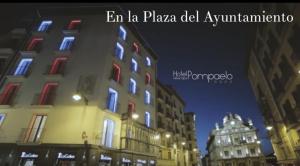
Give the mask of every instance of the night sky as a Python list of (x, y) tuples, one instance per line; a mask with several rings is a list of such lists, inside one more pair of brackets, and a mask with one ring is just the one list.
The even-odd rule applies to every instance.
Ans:
[[(206, 141), (211, 130), (213, 129), (216, 122), (222, 123), (222, 119), (228, 112), (237, 113), (243, 117), (252, 119), (254, 124), (259, 130), (259, 136), (266, 138), (266, 131), (257, 105), (247, 75), (247, 58), (254, 41), (254, 36), (257, 24), (244, 24), (240, 23), (224, 24), (220, 24), (215, 28), (211, 24), (201, 22), (198, 23), (137, 23), (138, 30), (158, 55), (159, 56), (158, 67), (158, 77), (163, 83), (173, 85), (186, 102), (186, 112), (195, 112), (197, 117), (196, 122), (198, 144), (203, 154), (205, 154)], [(130, 10), (140, 15), (143, 10), (156, 10), (157, 13), (170, 14), (181, 14), (183, 10), (188, 10), (192, 12), (198, 9), (202, 20), (208, 10), (213, 14), (236, 14), (239, 12), (249, 14), (257, 13), (258, 4), (157, 4), (120, 4), (125, 11)], [(195, 73), (223, 73), (226, 71), (234, 76), (232, 83), (208, 83), (203, 80), (173, 80), (172, 74), (173, 70), (191, 70)], [(9, 21), (5, 27), (2, 23), (0, 34), (5, 34), (7, 31), (23, 13), (30, 10), (29, 6), (19, 5), (17, 7), (0, 5), (7, 10), (0, 10), (0, 19)], [(263, 138), (262, 145), (265, 153), (271, 153), (272, 149), (269, 141)], [(96, 5), (94, 4), (87, 4), (90, 6)], [(62, 6), (65, 4), (55, 5)], [(71, 5), (76, 7), (76, 4)]]

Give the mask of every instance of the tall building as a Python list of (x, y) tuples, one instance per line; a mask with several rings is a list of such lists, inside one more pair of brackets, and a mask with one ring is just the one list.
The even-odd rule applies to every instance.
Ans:
[(245, 123), (239, 115), (230, 113), (223, 118), (223, 127), (216, 123), (215, 128), (211, 132), (207, 144), (207, 148), (209, 159), (210, 166), (265, 166), (265, 159), (262, 153), (260, 145), (260, 141), (256, 134), (257, 130), (250, 119)]
[(201, 152), (198, 147), (197, 143), (196, 128), (196, 116), (194, 112), (186, 112), (185, 114), (184, 112), (185, 120), (186, 134), (187, 144), (189, 152), (189, 161), (191, 166), (202, 166), (201, 153)]
[(163, 85), (161, 82), (157, 81), (157, 120), (157, 128), (160, 133), (161, 139), (160, 158), (160, 162), (165, 166), (197, 166), (201, 164), (199, 160), (200, 152), (197, 147), (197, 142), (195, 134), (195, 113), (184, 113), (185, 103), (184, 101), (171, 85)]
[(71, 8), (69, 9), (48, 9), (38, 11), (41, 16), (34, 25), (28, 40), (18, 53), (18, 59), (6, 77), (5, 84), (1, 87), (0, 110), (0, 165), (96, 165), (156, 165), (156, 159), (159, 152), (159, 142), (157, 138), (155, 109), (156, 83), (156, 63), (157, 57), (141, 37), (133, 25), (129, 25), (113, 23), (106, 23), (105, 10), (119, 10), (115, 8)]
[(299, 4), (262, 4), (259, 9), (260, 11), (264, 10), (269, 12), (290, 14), (294, 16), (294, 21), (288, 24), (278, 23), (271, 23), (259, 24), (256, 34), (254, 45), (250, 52), (249, 59), (248, 76), (262, 114), (264, 118), (264, 120), (275, 154), (280, 165), (286, 165), (290, 166), (295, 165), (300, 165), (300, 116), (299, 112), (300, 100), (300, 55), (300, 51), (299, 47), (300, 41), (300, 21)]
[[(3, 84), (0, 89), (0, 165), (10, 166), (21, 165), (40, 165), (44, 166), (61, 165), (139, 166), (195, 166), (198, 152), (195, 138), (194, 119), (187, 120), (183, 111), (185, 103), (172, 87), (162, 85), (156, 80), (157, 67), (157, 56), (132, 24), (106, 23), (106, 17), (105, 10), (114, 10), (121, 13), (120, 8), (110, 7), (76, 7), (74, 8), (51, 8), (39, 10), (39, 18), (32, 24), (24, 43), (16, 49), (15, 59), (6, 68), (3, 77)], [(193, 127), (191, 140), (187, 139), (186, 123)], [(166, 96), (162, 99), (159, 94), (160, 90)], [(166, 110), (163, 115), (160, 109), (162, 105)], [(195, 116), (189, 112), (187, 116)]]

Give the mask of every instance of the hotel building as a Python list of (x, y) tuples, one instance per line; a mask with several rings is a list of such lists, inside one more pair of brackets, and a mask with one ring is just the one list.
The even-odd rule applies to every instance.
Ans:
[(40, 17), (35, 23), (25, 44), (16, 54), (15, 65), (10, 68), (1, 88), (0, 107), (0, 165), (136, 165), (140, 166), (147, 165), (156, 165), (156, 159), (159, 152), (159, 139), (157, 139), (155, 110), (156, 82), (156, 65), (157, 57), (137, 32), (133, 25), (105, 23), (106, 16), (103, 8), (69, 8), (71, 9), (39, 10)]
[[(105, 10), (113, 10), (121, 12), (119, 8), (101, 7), (81, 7), (79, 8), (50, 8), (37, 11), (39, 15), (27, 33), (24, 43), (11, 54), (12, 59), (3, 76), (0, 92), (0, 165), (22, 165), (65, 166), (86, 165), (115, 166), (153, 166), (158, 165), (195, 166), (198, 152), (197, 148), (194, 130), (186, 131), (185, 123), (195, 126), (194, 115), (188, 113), (187, 117), (194, 117), (190, 119), (185, 119), (184, 102), (172, 88), (162, 85), (156, 80), (157, 68), (157, 56), (141, 36), (133, 24), (106, 23)], [(157, 103), (161, 101), (157, 92), (166, 93), (167, 100), (163, 100), (160, 107)], [(162, 115), (159, 109), (163, 105), (167, 111)], [(189, 132), (191, 139), (187, 136)], [(160, 125), (164, 124), (167, 128)]]
[(207, 148), (209, 159), (210, 166), (265, 166), (265, 159), (262, 153), (260, 145), (260, 141), (256, 134), (257, 130), (250, 119), (245, 123), (239, 115), (230, 113), (223, 118), (223, 126), (219, 126), (216, 122), (215, 128), (211, 132), (207, 144)]
[(299, 47), (300, 41), (300, 18), (295, 16), (300, 16), (300, 8), (299, 4), (262, 4), (259, 9), (275, 13), (280, 13), (291, 14), (295, 17), (293, 23), (286, 24), (280, 23), (261, 23), (257, 28), (254, 45), (250, 52), (249, 58), (248, 75), (249, 79), (265, 122), (266, 128), (279, 164), (282, 166), (291, 166), (300, 165), (300, 80), (300, 51)]

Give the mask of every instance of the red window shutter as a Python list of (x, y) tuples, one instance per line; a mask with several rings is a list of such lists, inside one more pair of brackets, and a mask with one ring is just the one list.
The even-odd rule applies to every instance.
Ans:
[(27, 47), (27, 51), (32, 51), (36, 49), (37, 45), (41, 43), (43, 40), (43, 38), (32, 38), (30, 42)]
[(48, 83), (43, 87), (39, 100), (39, 104), (41, 105), (50, 104), (48, 103), (51, 96), (49, 96), (53, 94), (56, 89), (56, 87), (59, 85), (56, 83)]
[(113, 64), (113, 78), (116, 82), (120, 82), (120, 69), (119, 65), (115, 64)]
[(81, 24), (81, 20), (73, 20), (69, 23), (68, 28), (68, 30), (72, 30), (77, 29), (80, 24)]
[(49, 74), (58, 74), (59, 72), (60, 71), (61, 71), (64, 66), (67, 59), (66, 57), (58, 57), (60, 58), (56, 58), (53, 62), (51, 66)]
[(19, 84), (12, 83), (8, 83), (10, 84), (7, 84), (4, 90), (4, 91), (1, 96), (0, 102), (3, 106), (4, 105), (10, 104), (18, 89)]

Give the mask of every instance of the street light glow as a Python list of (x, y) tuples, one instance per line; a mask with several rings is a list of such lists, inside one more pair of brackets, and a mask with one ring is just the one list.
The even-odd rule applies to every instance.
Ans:
[(78, 101), (82, 99), (81, 95), (79, 94), (75, 94), (71, 97), (76, 101)]
[(272, 130), (273, 127), (272, 126), (268, 126), (265, 128), (269, 131)]
[(169, 134), (164, 135), (167, 137), (165, 138), (170, 138), (171, 135)]
[(260, 142), (258, 139), (257, 144), (261, 144), (261, 140)]
[(160, 135), (158, 134), (154, 136), (154, 139), (157, 140), (160, 138)]
[(139, 115), (137, 113), (133, 113), (132, 116), (133, 119), (135, 120), (139, 118)]
[(182, 141), (182, 145), (185, 145), (187, 143), (183, 142)]

